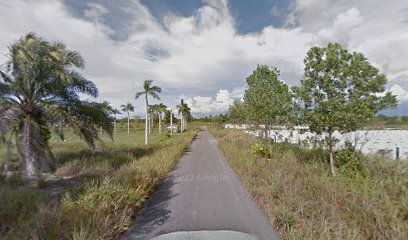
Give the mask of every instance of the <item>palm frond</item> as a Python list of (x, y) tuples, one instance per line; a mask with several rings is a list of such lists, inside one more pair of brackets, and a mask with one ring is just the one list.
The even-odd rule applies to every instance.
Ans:
[(68, 87), (78, 92), (89, 95), (95, 98), (98, 96), (98, 90), (96, 86), (93, 82), (88, 80), (80, 75), (79, 73), (74, 71), (70, 71), (69, 74), (70, 82)]
[(152, 86), (149, 91), (151, 92), (160, 93), (161, 93), (161, 88), (157, 86)]
[(12, 76), (9, 75), (6, 71), (0, 70), (0, 76), (3, 80), (5, 83), (9, 83), (13, 82), (13, 80)]
[(149, 95), (158, 100), (160, 100), (160, 99), (159, 95), (155, 92), (149, 92)]
[(84, 68), (85, 66), (85, 61), (82, 56), (81, 56), (79, 52), (73, 51), (67, 51), (67, 62), (71, 63), (73, 65), (78, 68)]
[(153, 80), (148, 79), (144, 81), (143, 87), (146, 93), (151, 87), (151, 83), (152, 85)]
[(146, 94), (146, 92), (142, 91), (144, 92), (137, 92), (135, 96), (135, 99), (137, 99), (141, 96)]
[(0, 108), (0, 138), (4, 138), (5, 135), (17, 125), (24, 115), (23, 111), (20, 108), (16, 107), (11, 107), (3, 106), (1, 107)]

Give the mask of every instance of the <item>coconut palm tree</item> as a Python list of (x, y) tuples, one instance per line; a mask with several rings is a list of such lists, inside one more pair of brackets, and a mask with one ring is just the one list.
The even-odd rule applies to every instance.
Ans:
[(187, 103), (186, 104), (182, 98), (180, 104), (176, 106), (179, 112), (180, 115), (181, 113), (181, 131), (184, 132), (182, 131), (186, 130), (187, 124), (187, 119), (191, 114), (191, 110)]
[(189, 107), (187, 103), (185, 103), (183, 111), (184, 113), (185, 118), (184, 125), (184, 129), (187, 129), (188, 127), (188, 120), (192, 118), (191, 112), (191, 108)]
[(145, 129), (145, 145), (149, 144), (148, 143), (148, 113), (149, 107), (148, 100), (148, 96), (150, 96), (154, 98), (159, 100), (160, 98), (158, 94), (161, 93), (161, 88), (152, 84), (153, 80), (145, 80), (143, 86), (144, 91), (138, 92), (136, 93), (135, 98), (137, 99), (142, 96), (145, 96), (146, 106), (146, 110)]
[(129, 101), (127, 104), (123, 105), (121, 105), (122, 111), (127, 113), (127, 119), (128, 125), (127, 123), (128, 134), (130, 134), (130, 112), (133, 112), (134, 111), (134, 107)]
[(162, 103), (161, 103), (156, 106), (156, 111), (158, 115), (159, 119), (159, 134), (163, 133), (162, 132), (162, 122), (161, 124), (162, 117), (162, 113), (166, 111), (167, 110), (167, 106)]
[(181, 132), (183, 132), (183, 115), (182, 106), (184, 105), (184, 101), (182, 98), (180, 104), (175, 107), (178, 109), (178, 113), (181, 114)]
[(148, 125), (149, 133), (153, 132), (152, 131), (153, 126), (154, 114), (156, 114), (156, 106), (158, 105), (149, 105), (148, 109), (149, 117), (149, 123)]
[(52, 154), (48, 145), (51, 134), (52, 126), (61, 121), (72, 128), (74, 133), (80, 136), (89, 144), (94, 147), (94, 142), (99, 139), (97, 127), (101, 127), (112, 136), (111, 109), (106, 103), (97, 103), (90, 100), (81, 100), (79, 95), (98, 96), (98, 91), (94, 83), (81, 76), (77, 69), (84, 68), (85, 64), (84, 60), (78, 52), (67, 50), (64, 44), (57, 42), (49, 42), (31, 32), (14, 43), (9, 48), (8, 60), (0, 72), (0, 138), (11, 144), (12, 138), (17, 146), (17, 151), (21, 160), (21, 171), (26, 178), (36, 180), (40, 173), (52, 170)]
[(112, 113), (114, 117), (114, 129), (113, 133), (116, 134), (117, 132), (117, 119), (116, 114), (120, 114), (120, 111), (118, 109), (114, 108), (112, 109)]

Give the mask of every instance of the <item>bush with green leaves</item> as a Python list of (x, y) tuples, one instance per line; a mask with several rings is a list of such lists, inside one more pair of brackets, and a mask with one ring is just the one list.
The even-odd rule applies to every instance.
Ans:
[(351, 149), (343, 149), (335, 153), (335, 157), (337, 161), (340, 166), (341, 174), (348, 175), (353, 175), (359, 173), (363, 173), (364, 171), (364, 167), (362, 162), (363, 158), (362, 154), (360, 152), (349, 150)]
[(257, 143), (251, 146), (251, 152), (256, 155), (263, 157), (265, 157), (269, 156), (269, 152), (268, 147), (261, 143)]

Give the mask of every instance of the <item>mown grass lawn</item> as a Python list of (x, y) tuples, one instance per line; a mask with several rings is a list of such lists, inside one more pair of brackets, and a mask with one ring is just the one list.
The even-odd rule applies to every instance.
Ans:
[(281, 238), (288, 239), (408, 239), (408, 176), (403, 169), (407, 167), (406, 163), (388, 159), (367, 157), (363, 160), (364, 174), (331, 176), (327, 160), (326, 153), (319, 149), (304, 149), (294, 145), (274, 145), (271, 159), (256, 156), (251, 153), (251, 146), (260, 141), (255, 137), (238, 130), (211, 128), (230, 164), (241, 178), (252, 197), (263, 209), (272, 223), (279, 231)]
[[(144, 146), (144, 130), (134, 131), (129, 135), (124, 130), (115, 135), (113, 143), (107, 136), (103, 136), (104, 143), (98, 143), (94, 150), (79, 139), (68, 132), (64, 142), (52, 136), (51, 145), (58, 167), (54, 174), (62, 179), (51, 181), (40, 180), (38, 188), (24, 186), (22, 182), (16, 178), (6, 182), (2, 180), (0, 188), (0, 239), (119, 239), (132, 222), (133, 217), (144, 204), (156, 187), (173, 168), (181, 156), (189, 147), (198, 130), (195, 126), (183, 134), (178, 133), (170, 137), (165, 134), (159, 135), (156, 128), (150, 138), (149, 146)], [(4, 154), (4, 147), (2, 147), (0, 154)]]

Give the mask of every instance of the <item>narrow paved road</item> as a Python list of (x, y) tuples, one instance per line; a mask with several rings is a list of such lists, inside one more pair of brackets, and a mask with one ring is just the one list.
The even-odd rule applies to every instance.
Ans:
[(262, 212), (249, 197), (240, 180), (231, 169), (219, 147), (215, 138), (207, 131), (200, 131), (190, 150), (184, 155), (175, 169), (158, 189), (141, 213), (127, 235), (126, 239), (234, 239), (278, 239), (277, 234), (272, 227)]

